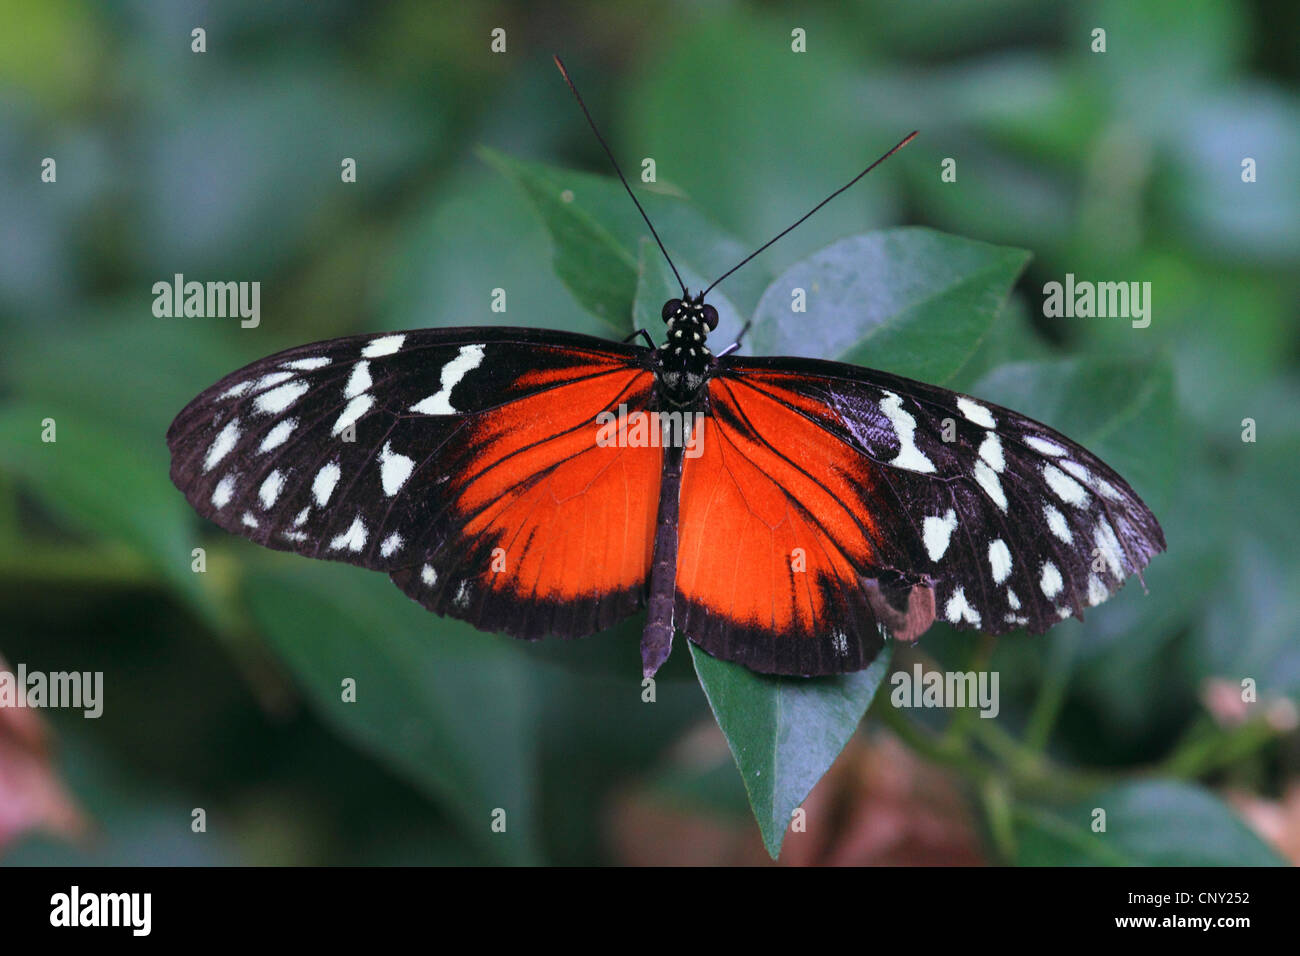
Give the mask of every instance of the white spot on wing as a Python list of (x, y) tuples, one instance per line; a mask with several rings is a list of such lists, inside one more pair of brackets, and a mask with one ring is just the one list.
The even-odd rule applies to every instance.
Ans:
[(1008, 547), (1003, 539), (995, 539), (989, 544), (988, 557), (994, 582), (1000, 584), (1004, 582), (1010, 574), (1012, 569), (1012, 557)]
[(298, 424), (298, 418), (289, 418), (277, 422), (264, 438), (259, 447), (258, 452), (264, 453), (277, 447), (285, 442), (296, 428)]
[(1086, 485), (1090, 484), (1092, 479), (1089, 470), (1082, 465), (1072, 460), (1063, 460), (1058, 464), (1064, 469), (1074, 476), (1077, 480)]
[(979, 457), (988, 463), (995, 472), (1001, 473), (1005, 467), (1005, 461), (999, 436), (990, 430), (987, 434), (978, 451)]
[(366, 528), (359, 514), (347, 530), (331, 539), (328, 546), (330, 550), (338, 550), (345, 549), (355, 552), (360, 552), (364, 546), (368, 537)]
[(232, 499), (235, 483), (235, 475), (226, 475), (218, 482), (213, 491), (211, 498), (211, 503), (218, 509), (223, 508)]
[(977, 461), (974, 470), (974, 477), (980, 486), (1003, 512), (1007, 511), (1008, 503), (1000, 481), (993, 469), (989, 467), (988, 463), (981, 459)]
[(1051, 504), (1045, 504), (1044, 513), (1049, 529), (1053, 535), (1066, 544), (1072, 544), (1072, 533), (1063, 514)]
[(244, 526), (256, 529), (258, 527), (258, 523), (255, 517), (250, 513), (246, 511), (241, 515), (241, 522)]
[(1048, 561), (1043, 564), (1040, 582), (1040, 586), (1045, 596), (1050, 600), (1060, 593), (1063, 587), (1063, 578), (1054, 563)]
[(233, 449), (239, 438), (241, 433), (238, 426), (238, 419), (232, 419), (222, 430), (209, 448), (204, 461), (203, 469), (205, 473), (211, 470)]
[(266, 374), (262, 376), (253, 383), (252, 390), (256, 392), (260, 392), (293, 378), (292, 371), (278, 370)]
[(344, 393), (345, 398), (352, 399), (367, 391), (373, 384), (368, 370), (369, 362), (362, 360), (354, 365), (345, 386)]
[(949, 545), (951, 536), (958, 523), (956, 512), (949, 508), (943, 517), (927, 516), (923, 521), (923, 539), (924, 545), (931, 560), (937, 562), (943, 557)]
[(959, 410), (969, 421), (988, 429), (992, 429), (996, 426), (996, 422), (990, 411), (985, 407), (964, 396), (957, 396), (956, 403)]
[(406, 335), (402, 334), (394, 334), (374, 339), (361, 350), (362, 358), (376, 358), (395, 353), (403, 346)]
[(257, 396), (254, 402), (254, 408), (261, 413), (270, 414), (278, 414), (283, 412), (309, 390), (309, 386), (305, 383), (300, 381), (289, 381)]
[(1012, 610), (1019, 610), (1022, 606), (1017, 594), (1009, 587), (1006, 590), (1008, 605)]
[(1084, 489), (1079, 483), (1052, 464), (1045, 464), (1042, 470), (1043, 476), (1052, 491), (1063, 501), (1076, 507), (1082, 507), (1086, 505), (1089, 497)]
[(422, 414), (435, 415), (445, 415), (456, 414), (457, 410), (450, 404), (450, 396), (453, 389), (469, 372), (481, 365), (484, 355), (484, 345), (475, 344), (462, 347), (456, 356), (443, 367), (440, 373), (440, 390), (410, 407), (410, 411)]
[(312, 370), (327, 366), (333, 361), (329, 357), (319, 356), (300, 359), (284, 363), (284, 367), (288, 369), (301, 370)]
[(892, 392), (885, 391), (879, 406), (893, 427), (900, 446), (899, 452), (890, 464), (896, 467), (922, 473), (932, 473), (936, 470), (934, 465), (915, 445), (915, 435), (916, 423), (914, 417), (903, 408), (901, 398)]
[(426, 586), (431, 587), (435, 585), (437, 581), (437, 574), (435, 569), (429, 564), (424, 564), (421, 570), (421, 580)]
[(371, 408), (374, 403), (373, 397), (369, 393), (356, 396), (350, 401), (334, 424), (331, 435), (339, 435), (349, 426), (354, 423)]
[(385, 494), (390, 497), (396, 494), (409, 477), (413, 469), (414, 464), (413, 459), (393, 451), (387, 441), (380, 452), (381, 478), (382, 487)]
[(1065, 454), (1065, 448), (1053, 442), (1038, 436), (1028, 435), (1024, 439), (1025, 443), (1039, 453), (1051, 456), (1060, 456)]
[(1107, 498), (1113, 501), (1124, 501), (1123, 495), (1110, 483), (1106, 479), (1094, 476), (1092, 487), (1102, 495)]
[(258, 495), (263, 509), (270, 509), (278, 498), (284, 486), (284, 477), (278, 469), (268, 474), (259, 488)]
[(1094, 606), (1103, 602), (1109, 597), (1109, 592), (1103, 581), (1097, 575), (1093, 574), (1089, 576), (1088, 583), (1087, 598), (1090, 606)]
[(304, 525), (309, 515), (310, 507), (304, 507), (295, 518), (292, 525), (296, 528)]
[(945, 615), (948, 621), (955, 624), (965, 621), (978, 628), (981, 623), (981, 617), (967, 601), (962, 587), (958, 587), (952, 593), (945, 607)]
[(380, 549), (381, 557), (386, 558), (390, 557), (403, 546), (404, 540), (401, 534), (394, 532), (385, 538), (381, 544)]
[(317, 505), (323, 507), (327, 504), (338, 481), (341, 476), (341, 470), (336, 462), (330, 462), (323, 466), (317, 473), (313, 480), (312, 493)]
[(1103, 517), (1098, 522), (1094, 530), (1094, 542), (1105, 561), (1111, 573), (1119, 580), (1123, 580), (1124, 574), (1121, 547), (1109, 522)]
[(452, 602), (454, 606), (462, 610), (468, 607), (470, 600), (469, 584), (468, 581), (462, 581)]

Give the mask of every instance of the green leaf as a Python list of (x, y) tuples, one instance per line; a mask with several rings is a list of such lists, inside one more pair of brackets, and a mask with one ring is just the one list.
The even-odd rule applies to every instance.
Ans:
[[(756, 354), (779, 354), (838, 359), (937, 384), (949, 382), (978, 351), (1015, 280), (1029, 260), (1028, 252), (954, 237), (923, 228), (905, 228), (854, 236), (835, 243), (785, 271), (764, 293), (754, 316), (753, 347)], [(804, 290), (807, 312), (791, 312), (798, 289)]]
[(892, 650), (888, 646), (866, 670), (832, 677), (810, 678), (785, 678), (758, 674), (742, 666), (714, 658), (692, 643), (688, 644), (702, 688), (735, 758), (767, 849), (774, 860), (779, 854), (792, 814), (842, 750), (858, 726), (888, 670)]
[[(479, 151), (484, 159), (519, 185), (538, 210), (554, 246), (554, 269), (580, 303), (620, 334), (632, 331), (631, 319), (638, 278), (639, 244), (650, 232), (619, 182), (614, 179), (519, 160), (487, 149)], [(738, 262), (752, 250), (720, 229), (680, 198), (639, 189), (638, 198), (655, 224), (687, 286), (697, 291)], [(760, 263), (752, 263), (727, 281), (727, 297), (740, 310), (751, 309), (769, 278)], [(710, 298), (723, 314), (724, 305)]]
[(661, 306), (678, 291), (670, 271), (652, 240), (642, 239), (640, 246), (637, 289), (633, 309), (633, 324), (635, 328), (642, 328), (653, 333), (662, 323)]
[[(636, 279), (636, 258), (591, 210), (586, 191), (577, 181), (578, 177), (566, 178), (537, 164), (529, 164), (484, 149), (481, 154), (502, 172), (511, 177), (522, 187), (537, 209), (554, 242), (554, 270), (582, 305), (617, 331), (628, 331), (627, 319), (630, 314)], [(581, 193), (585, 199), (580, 203), (576, 197)]]
[[(1198, 786), (1168, 781), (1145, 781), (1121, 784), (1063, 809), (1024, 807), (1017, 809), (1017, 863), (1032, 866), (1090, 865), (1203, 866), (1261, 866), (1284, 865), (1284, 861), (1214, 795)], [(1095, 809), (1105, 810), (1106, 832), (1092, 832)]]
[(1227, 679), (1235, 684), (1248, 677), (1254, 680), (1262, 695), (1283, 694), (1300, 701), (1300, 649), (1295, 638), (1300, 631), (1300, 565), (1283, 560), (1257, 536), (1245, 533), (1227, 542), (1230, 558), (1221, 576), (1207, 588), (1212, 597), (1194, 628), (1194, 663), (1198, 677)]
[[(140, 321), (141, 302), (127, 301), (77, 314), (75, 318), (18, 329), (6, 343), (5, 375), (16, 391), (39, 408), (52, 401), (61, 408), (112, 423), (113, 429), (149, 448), (154, 462), (166, 462), (165, 432), (175, 415), (203, 388), (244, 363), (273, 350), (258, 330), (241, 330), (236, 319), (209, 322)], [(166, 486), (167, 468), (161, 471), (161, 483)]]
[[(388, 328), (408, 328), (495, 325), (543, 327), (600, 336), (609, 334), (609, 325), (587, 312), (550, 268), (550, 239), (532, 208), (492, 170), (476, 166), (440, 182), (407, 218), (384, 264), (382, 315)], [(492, 312), (491, 289), (503, 287), (508, 293), (507, 311)], [(465, 229), (465, 222), (475, 222), (475, 229)]]
[[(1254, 678), (1262, 695), (1285, 694), (1300, 702), (1300, 646), (1295, 637), (1300, 631), (1300, 522), (1293, 509), (1262, 504), (1291, 501), (1295, 493), (1295, 466), (1300, 457), (1300, 441), (1285, 432), (1291, 427), (1281, 411), (1294, 405), (1248, 405), (1262, 410), (1258, 442), (1229, 445), (1232, 462), (1232, 492), (1227, 501), (1217, 500), (1212, 506), (1222, 511), (1230, 530), (1218, 535), (1213, 543), (1223, 554), (1224, 570), (1205, 592), (1206, 610), (1193, 629), (1194, 661), (1198, 677)], [(1294, 393), (1279, 392), (1276, 398), (1294, 400)]]
[[(192, 550), (198, 542), (184, 498), (170, 483), (166, 446), (160, 432), (153, 446), (142, 446), (134, 432), (84, 412), (74, 412), (54, 401), (26, 401), (0, 406), (0, 471), (15, 476), (52, 514), (102, 540), (126, 545), (145, 559), (181, 595), (219, 631), (230, 629), (232, 618), (216, 590), (207, 586), (206, 576), (191, 572)], [(44, 419), (53, 419), (57, 441), (46, 443), (41, 440)]]
[[(538, 856), (534, 816), (535, 707), (529, 674), (504, 638), (483, 634), (460, 622), (432, 616), (401, 596), (385, 577), (336, 564), (272, 560), (249, 576), (248, 591), (252, 612), (271, 644), (281, 653), (320, 715), (343, 735), (436, 798), (461, 823), (467, 836), (499, 859), (513, 863), (536, 863)], [(506, 832), (497, 834), (489, 828), (496, 808), (506, 811)], [(342, 681), (356, 680), (356, 702), (342, 701)]]
[[(155, 449), (144, 449), (125, 439), (113, 425), (73, 413), (53, 403), (22, 402), (0, 407), (0, 468), (18, 477), (53, 513), (102, 538), (128, 543), (163, 568), (181, 556), (189, 573), (188, 516), (184, 500), (168, 481), (166, 449), (160, 434)], [(56, 441), (42, 442), (43, 421), (52, 419)]]

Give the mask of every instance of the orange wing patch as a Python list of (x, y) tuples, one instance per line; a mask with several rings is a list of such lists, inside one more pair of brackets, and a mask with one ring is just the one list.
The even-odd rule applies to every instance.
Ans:
[(644, 369), (583, 365), (561, 374), (548, 370), (545, 390), (480, 415), (467, 428), (463, 469), (447, 488), (456, 533), (426, 569), (416, 569), (397, 583), (428, 607), (471, 621), (482, 627), (533, 636), (545, 631), (576, 637), (608, 627), (640, 606), (650, 566), (662, 465), (661, 447), (628, 447), (621, 431), (617, 441), (598, 443), (597, 413), (626, 406), (645, 410), (653, 390), (653, 375)]
[(710, 415), (705, 421), (699, 457), (684, 460), (679, 531), (677, 623), (685, 633), (712, 653), (770, 673), (830, 673), (848, 670), (845, 659), (865, 652), (864, 643), (879, 647), (880, 638), (861, 581), (878, 558), (878, 522), (891, 518), (872, 509), (874, 478), (865, 459), (810, 418), (813, 411), (826, 415), (824, 405), (809, 409), (798, 395), (786, 402), (739, 379), (710, 382)]

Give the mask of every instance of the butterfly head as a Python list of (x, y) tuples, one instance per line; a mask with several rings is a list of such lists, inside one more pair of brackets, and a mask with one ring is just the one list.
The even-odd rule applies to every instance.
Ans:
[(667, 338), (659, 350), (663, 381), (670, 399), (676, 404), (686, 404), (695, 394), (703, 383), (706, 371), (714, 359), (706, 343), (708, 334), (717, 327), (719, 319), (717, 309), (703, 301), (703, 294), (692, 297), (674, 298), (665, 302), (661, 315), (667, 327)]
[(717, 310), (711, 305), (704, 302), (702, 294), (691, 297), (670, 299), (663, 305), (662, 318), (668, 326), (670, 339), (676, 338), (684, 342), (691, 339), (692, 335), (698, 333), (700, 337), (697, 341), (702, 342), (707, 334), (718, 326), (719, 316)]

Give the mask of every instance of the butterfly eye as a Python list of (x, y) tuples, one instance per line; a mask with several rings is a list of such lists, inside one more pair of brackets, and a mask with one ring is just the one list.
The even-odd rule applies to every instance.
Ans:
[(703, 319), (709, 331), (713, 331), (717, 326), (719, 322), (719, 315), (716, 309), (711, 305), (706, 304), (703, 309)]
[(664, 305), (662, 311), (662, 319), (666, 322), (679, 311), (682, 305), (682, 300), (674, 298), (667, 301)]

